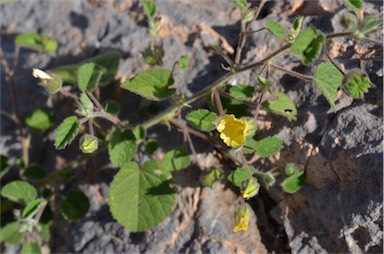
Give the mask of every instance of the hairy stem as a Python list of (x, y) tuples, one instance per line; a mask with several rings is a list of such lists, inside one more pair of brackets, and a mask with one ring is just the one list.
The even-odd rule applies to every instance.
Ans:
[(300, 73), (290, 70), (284, 68), (273, 64), (270, 64), (270, 66), (285, 73), (294, 77), (308, 81), (312, 81), (313, 77), (311, 76), (304, 75)]
[(7, 77), (9, 81), (10, 95), (11, 93), (13, 107), (15, 115), (13, 119), (14, 119), (16, 125), (19, 131), (19, 136), (22, 147), (22, 156), (25, 167), (28, 167), (29, 163), (29, 155), (28, 151), (29, 143), (24, 134), (22, 122), (20, 113), (16, 88), (14, 81), (15, 74), (17, 70), (17, 67), (19, 55), (19, 48), (20, 47), (16, 46), (15, 51), (15, 58), (13, 62), (13, 67), (12, 72), (10, 69), (4, 55), (2, 50), (0, 48), (0, 53), (1, 63)]

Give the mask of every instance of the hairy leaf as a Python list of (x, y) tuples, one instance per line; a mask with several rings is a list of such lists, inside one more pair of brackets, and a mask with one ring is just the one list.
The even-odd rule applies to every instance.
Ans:
[(4, 186), (1, 190), (1, 195), (6, 198), (7, 198), (12, 201), (25, 205), (27, 204), (36, 198), (37, 194), (36, 189), (30, 184), (24, 181), (20, 181), (18, 180), (9, 183)]
[(130, 162), (124, 165), (116, 175), (111, 183), (109, 191), (109, 200), (110, 210), (114, 218), (131, 232), (141, 232), (153, 228), (165, 219), (172, 212), (176, 198), (175, 191), (169, 186), (168, 174), (163, 174), (159, 173), (158, 163), (154, 161), (147, 161), (141, 169), (135, 162)]
[(57, 150), (63, 149), (68, 145), (71, 143), (78, 133), (80, 126), (80, 124), (78, 120), (75, 116), (71, 116), (71, 117), (66, 118), (59, 126), (56, 130), (55, 141), (54, 145)]
[(324, 62), (319, 65), (316, 69), (314, 77), (314, 81), (317, 86), (326, 98), (329, 103), (332, 107), (334, 109), (335, 109), (335, 105), (334, 101), (336, 97), (336, 94), (338, 89), (341, 85), (343, 80), (343, 76), (342, 74), (332, 63), (328, 62)]
[(94, 57), (86, 59), (78, 64), (67, 65), (58, 67), (50, 70), (53, 73), (59, 75), (62, 79), (64, 83), (72, 85), (77, 85), (78, 81), (78, 70), (83, 64), (88, 63), (93, 63), (97, 65), (102, 67), (102, 76), (99, 82), (99, 86), (104, 86), (110, 83), (114, 78), (116, 74), (118, 68), (120, 57), (120, 53), (117, 51), (111, 51), (104, 53)]
[(137, 146), (135, 141), (135, 137), (130, 130), (126, 130), (122, 133), (120, 129), (116, 129), (113, 134), (110, 142), (108, 152), (109, 150), (109, 156), (110, 160), (115, 166), (120, 167), (127, 162), (131, 161), (137, 151)]
[(41, 249), (39, 245), (39, 243), (35, 242), (26, 242), (25, 244), (24, 242), (21, 252), (23, 254), (42, 254)]
[(228, 180), (238, 187), (241, 188), (244, 181), (251, 179), (252, 176), (255, 172), (255, 168), (251, 166), (250, 165), (248, 169), (244, 167), (238, 168), (229, 175), (228, 176)]
[(214, 122), (217, 120), (218, 116), (214, 113), (204, 109), (200, 109), (191, 112), (187, 114), (186, 119), (191, 126), (197, 129), (204, 131), (209, 131), (213, 130), (217, 127), (216, 126)]
[(72, 191), (67, 194), (67, 196), (65, 199), (61, 204), (61, 212), (64, 218), (69, 221), (76, 221), (81, 219), (85, 216), (88, 211), (90, 207), (90, 203), (88, 197), (80, 191)]
[(152, 69), (140, 73), (131, 79), (123, 83), (121, 86), (123, 88), (140, 95), (148, 99), (158, 101), (164, 100), (168, 98), (175, 93), (175, 89), (168, 88), (175, 82), (172, 77), (172, 73), (170, 70), (162, 69)]
[(162, 172), (168, 172), (175, 171), (187, 168), (190, 165), (191, 161), (190, 157), (185, 148), (186, 147), (181, 147), (177, 148), (167, 152), (164, 157), (160, 163), (161, 167)]
[(288, 96), (283, 93), (277, 93), (270, 99), (263, 102), (262, 104), (267, 110), (279, 115), (281, 115), (288, 118), (289, 121), (296, 120), (297, 112), (297, 110), (294, 104), (289, 98)]
[(17, 222), (13, 222), (5, 225), (0, 231), (0, 242), (5, 242), (11, 244), (15, 244), (19, 243), (22, 239), (22, 235), (19, 231), (19, 223)]
[(47, 130), (48, 129), (52, 126), (54, 121), (54, 117), (53, 112), (42, 108), (37, 108), (33, 111), (26, 117), (25, 122), (28, 127), (34, 130), (41, 131)]
[(270, 32), (275, 36), (280, 39), (284, 39), (286, 34), (286, 31), (284, 26), (277, 22), (273, 20), (268, 20), (266, 23), (266, 27), (268, 30)]
[(283, 189), (286, 193), (292, 194), (300, 190), (303, 185), (304, 185), (305, 181), (305, 172), (303, 171), (299, 172), (297, 172), (291, 175), (284, 180), (281, 184), (281, 185)]
[(244, 84), (238, 84), (238, 85), (230, 87), (230, 95), (231, 95), (235, 98), (240, 100), (247, 99), (251, 99), (253, 95), (255, 90), (254, 87)]
[(81, 91), (86, 92), (84, 91), (92, 92), (95, 90), (99, 83), (103, 72), (102, 71), (102, 67), (91, 62), (92, 63), (87, 63), (80, 66), (77, 73), (78, 85)]

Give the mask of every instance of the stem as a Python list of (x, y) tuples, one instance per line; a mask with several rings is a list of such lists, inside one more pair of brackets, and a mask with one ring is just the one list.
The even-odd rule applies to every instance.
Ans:
[(104, 111), (97, 111), (92, 113), (92, 117), (99, 118), (103, 118), (121, 127), (125, 127), (124, 126), (120, 120), (120, 119), (112, 115), (107, 113)]
[(88, 123), (89, 127), (89, 129), (90, 135), (94, 136), (93, 120), (94, 119), (90, 118)]
[(260, 13), (260, 12), (266, 1), (262, 0), (257, 8), (256, 12), (254, 15), (253, 19), (249, 22), (248, 22), (246, 26), (242, 26), (241, 29), (240, 37), (238, 45), (236, 52), (235, 61), (235, 65), (240, 63), (241, 58), (241, 54), (246, 40), (247, 32), (250, 29), (251, 25), (257, 18)]
[(240, 73), (250, 70), (254, 69), (263, 65), (289, 48), (291, 47), (288, 43), (281, 48), (276, 51), (269, 56), (262, 60), (244, 67), (237, 69), (232, 72), (229, 72), (225, 74), (220, 78), (205, 88), (201, 90), (192, 96), (179, 103), (175, 105), (170, 107), (162, 113), (148, 120), (140, 125), (144, 128), (147, 129), (161, 122), (165, 119), (169, 119), (172, 118), (174, 113), (179, 109), (201, 98), (210, 94), (212, 90), (214, 90), (233, 76)]
[(248, 177), (251, 178), (252, 178), (252, 173), (250, 172), (248, 163), (243, 153), (243, 152), (240, 151), (238, 154), (239, 154), (240, 158), (241, 159), (243, 164), (247, 171)]
[(87, 95), (89, 96), (92, 101), (100, 111), (104, 112), (104, 108), (103, 107), (95, 96), (90, 92), (86, 91)]
[(304, 75), (300, 73), (290, 70), (284, 68), (273, 64), (270, 64), (270, 66), (276, 69), (286, 73), (287, 74), (295, 77), (301, 79), (309, 81), (312, 81), (313, 77), (311, 76)]
[(343, 32), (341, 33), (337, 33), (326, 35), (326, 39), (328, 40), (329, 39), (341, 37), (349, 37), (353, 34), (349, 32)]
[[(2, 50), (0, 48), (0, 53), (1, 63), (4, 69), (5, 73), (8, 78), (10, 86), (10, 92), (11, 94), (13, 107), (15, 115), (14, 118), (15, 123), (19, 131), (19, 134), (20, 142), (22, 146), (22, 156), (24, 163), (25, 167), (28, 167), (29, 163), (29, 158), (28, 149), (29, 143), (25, 138), (19, 110), (17, 92), (16, 94), (16, 89), (14, 81), (14, 77), (16, 72), (18, 60), (14, 58), (13, 66), (13, 70), (11, 71), (6, 60)], [(16, 45), (15, 52), (15, 58), (18, 58), (19, 54), (19, 49)]]
[(219, 114), (220, 117), (224, 115), (224, 112), (220, 97), (219, 93), (216, 89), (214, 92), (214, 93), (216, 104), (218, 108)]

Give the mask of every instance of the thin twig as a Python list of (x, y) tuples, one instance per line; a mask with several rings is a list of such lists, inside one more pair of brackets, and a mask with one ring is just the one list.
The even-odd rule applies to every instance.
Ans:
[(219, 114), (220, 117), (224, 115), (224, 112), (220, 97), (220, 96), (217, 90), (215, 90), (214, 93), (216, 104), (218, 108)]
[(97, 110), (104, 111), (104, 108), (103, 107), (95, 96), (90, 92), (86, 91), (87, 94), (96, 106), (99, 109)]
[(243, 151), (242, 153), (241, 151), (237, 153), (239, 154), (241, 161), (242, 159), (243, 165), (246, 168), (249, 179), (250, 178), (252, 177), (252, 173), (250, 171), (248, 163), (243, 153)]
[(330, 58), (329, 52), (327, 48), (327, 46), (325, 43), (323, 46), (324, 53), (325, 53), (327, 57), (330, 61), (339, 71), (345, 75), (345, 72), (340, 68), (338, 64), (337, 65), (331, 57)]
[[(0, 49), (0, 56), (2, 65), (7, 76), (9, 81), (10, 86), (10, 90), (14, 112), (15, 113), (14, 120), (19, 132), (20, 141), (22, 146), (22, 156), (24, 163), (24, 164), (26, 168), (29, 164), (28, 143), (24, 135), (20, 112), (18, 103), (18, 99), (16, 91), (16, 89), (14, 81), (14, 74), (16, 73), (17, 65), (17, 60), (14, 60), (13, 64), (14, 64), (12, 72), (9, 68), (9, 67), (2, 50)], [(15, 56), (18, 57), (18, 47), (16, 47), (15, 50)]]
[(285, 73), (294, 77), (308, 81), (312, 81), (313, 77), (311, 76), (304, 75), (300, 73), (290, 70), (284, 68), (280, 66), (274, 64), (270, 64), (270, 66)]

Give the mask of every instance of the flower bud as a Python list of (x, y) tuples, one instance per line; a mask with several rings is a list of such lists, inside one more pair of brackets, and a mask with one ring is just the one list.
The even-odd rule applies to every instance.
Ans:
[(49, 74), (41, 70), (34, 68), (33, 67), (32, 75), (36, 78), (40, 79), (40, 83), (38, 84), (44, 87), (48, 93), (53, 94), (57, 93), (61, 88), (63, 81), (62, 83), (62, 78), (58, 75), (51, 73), (49, 73)]
[(85, 153), (92, 153), (98, 149), (98, 141), (97, 137), (93, 136), (94, 135), (85, 134), (85, 135), (81, 137), (80, 142), (80, 149)]
[(241, 190), (242, 194), (245, 199), (249, 199), (249, 198), (253, 197), (258, 194), (260, 186), (256, 178), (252, 178), (243, 182), (243, 186)]

